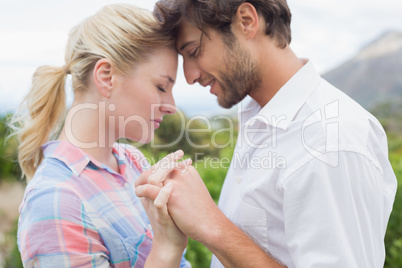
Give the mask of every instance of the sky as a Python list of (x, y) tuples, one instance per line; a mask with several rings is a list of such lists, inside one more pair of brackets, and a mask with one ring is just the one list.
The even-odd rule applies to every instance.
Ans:
[[(60, 66), (64, 65), (64, 50), (69, 30), (84, 19), (94, 13), (106, 4), (119, 3), (130, 3), (152, 11), (155, 0), (56, 0), (0, 0), (0, 114), (15, 110), (29, 89), (32, 75), (36, 68), (41, 65), (53, 65)], [(394, 30), (402, 32), (402, 0), (288, 0), (292, 15), (292, 40), (291, 47), (299, 57), (307, 58), (311, 60), (318, 71), (322, 74), (338, 66), (352, 57), (362, 48), (387, 31)], [(177, 81), (174, 90), (176, 105), (189, 116), (200, 114), (223, 113), (227, 112), (218, 106), (215, 96), (209, 94), (209, 89), (198, 86), (190, 86), (186, 83), (181, 66), (179, 66)]]

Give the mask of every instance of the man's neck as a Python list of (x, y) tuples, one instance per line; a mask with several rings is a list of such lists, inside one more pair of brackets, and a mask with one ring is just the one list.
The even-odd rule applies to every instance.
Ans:
[(267, 50), (262, 50), (259, 57), (258, 64), (262, 80), (261, 86), (253, 91), (250, 95), (261, 107), (264, 107), (285, 84), (302, 68), (305, 63), (295, 55), (293, 51), (288, 47), (282, 49), (275, 46), (274, 44), (270, 43)]

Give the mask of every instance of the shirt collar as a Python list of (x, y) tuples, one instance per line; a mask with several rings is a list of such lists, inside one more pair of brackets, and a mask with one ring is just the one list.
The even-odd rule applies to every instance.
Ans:
[[(66, 141), (61, 141), (57, 140), (55, 141), (51, 141), (47, 143), (42, 146), (43, 156), (49, 158), (54, 158), (59, 160), (66, 164), (76, 176), (79, 176), (86, 167), (91, 163), (98, 168), (105, 169), (113, 174), (115, 172), (105, 165), (101, 163), (83, 151), (79, 148)], [(120, 153), (118, 149), (114, 147), (113, 152), (115, 155)], [(121, 159), (120, 157), (117, 159)]]
[(310, 95), (318, 85), (321, 78), (310, 61), (308, 61), (274, 96), (262, 109), (256, 101), (250, 98), (243, 103), (242, 106), (241, 114), (253, 113), (253, 119), (280, 129), (286, 130), (298, 112), (307, 100)]

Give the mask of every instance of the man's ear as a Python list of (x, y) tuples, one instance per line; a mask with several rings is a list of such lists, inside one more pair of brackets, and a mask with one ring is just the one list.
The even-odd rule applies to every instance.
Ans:
[(111, 93), (113, 85), (113, 67), (110, 61), (110, 60), (104, 58), (99, 60), (98, 60), (96, 64), (95, 65), (93, 75), (94, 82), (99, 91), (103, 97), (109, 98), (111, 95)]
[(245, 2), (239, 6), (237, 10), (233, 21), (235, 24), (236, 31), (241, 34), (247, 39), (253, 39), (256, 35), (259, 28), (259, 24), (260, 20), (258, 13), (253, 5), (247, 2)]

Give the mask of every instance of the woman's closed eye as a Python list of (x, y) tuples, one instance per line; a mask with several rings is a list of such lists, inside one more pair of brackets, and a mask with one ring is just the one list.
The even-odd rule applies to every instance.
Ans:
[(159, 86), (157, 86), (158, 90), (162, 91), (162, 92), (166, 93), (166, 90)]

